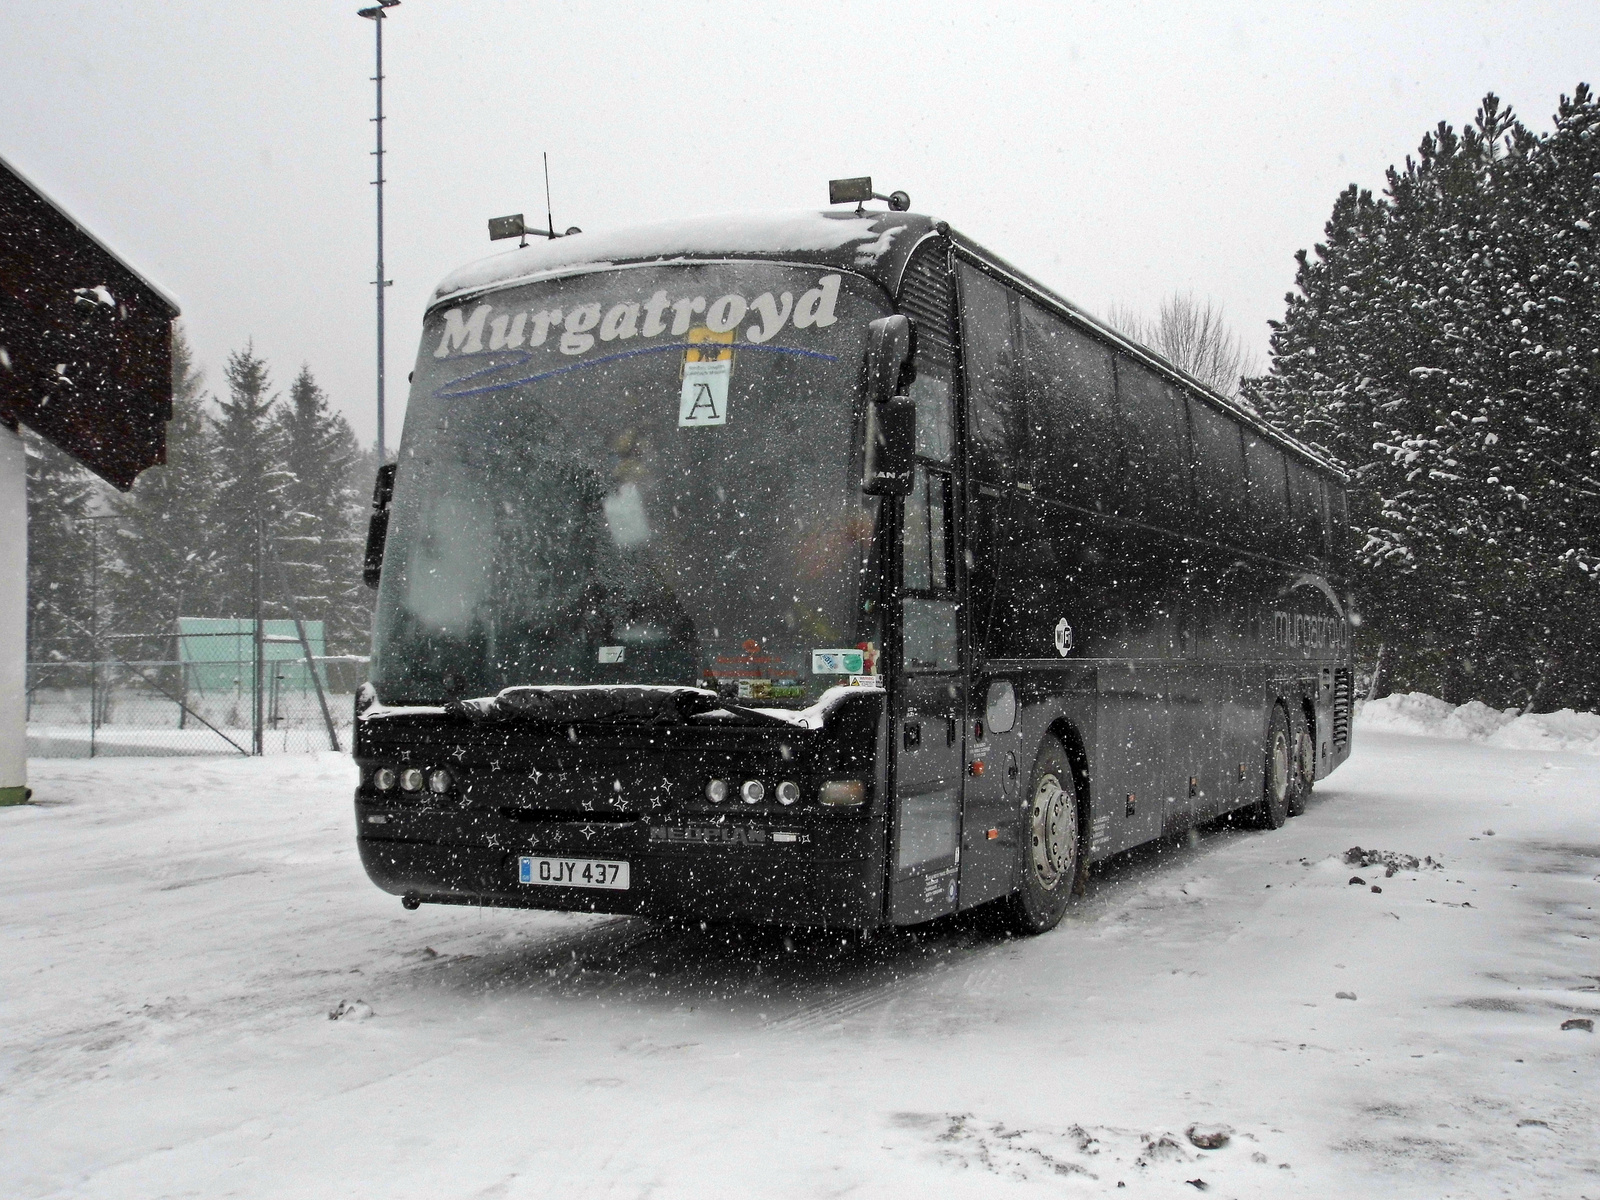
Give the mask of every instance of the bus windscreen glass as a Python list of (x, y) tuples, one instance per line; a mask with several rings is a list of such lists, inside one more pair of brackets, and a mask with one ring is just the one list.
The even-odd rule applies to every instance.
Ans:
[(617, 270), (534, 283), (434, 311), (427, 320), (411, 392), (378, 601), (372, 679), (385, 704), (432, 704), (520, 685), (669, 684), (714, 685), (752, 706), (803, 707), (827, 687), (876, 670), (875, 500), (860, 493), (859, 408), (866, 325), (890, 310), (877, 288), (848, 274), (749, 262)]

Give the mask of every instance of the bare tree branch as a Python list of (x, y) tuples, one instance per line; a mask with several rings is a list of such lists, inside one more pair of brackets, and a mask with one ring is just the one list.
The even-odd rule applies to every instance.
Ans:
[(1124, 305), (1114, 304), (1105, 312), (1104, 320), (1120, 332), (1150, 348), (1218, 392), (1230, 396), (1237, 395), (1242, 376), (1258, 374), (1260, 369), (1256, 356), (1227, 324), (1222, 307), (1210, 299), (1201, 300), (1191, 292), (1175, 293), (1163, 300), (1154, 319), (1147, 318)]

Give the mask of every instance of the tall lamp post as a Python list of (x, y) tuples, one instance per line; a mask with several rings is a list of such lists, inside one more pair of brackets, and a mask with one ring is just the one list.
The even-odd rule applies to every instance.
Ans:
[(400, 0), (379, 0), (378, 4), (358, 10), (358, 15), (374, 22), (376, 66), (374, 78), (376, 93), (376, 114), (373, 120), (376, 132), (375, 162), (376, 214), (376, 381), (377, 444), (380, 466), (386, 459), (385, 420), (385, 289), (391, 284), (385, 277), (384, 255), (383, 160), (383, 28), (387, 9), (399, 6)]

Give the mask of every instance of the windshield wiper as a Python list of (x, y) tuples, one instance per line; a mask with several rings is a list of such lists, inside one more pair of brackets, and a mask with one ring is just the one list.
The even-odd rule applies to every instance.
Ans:
[(709, 689), (681, 686), (619, 685), (555, 686), (525, 685), (506, 688), (493, 696), (451, 701), (445, 708), (445, 713), (474, 722), (523, 721), (554, 724), (623, 722), (657, 724), (682, 723), (695, 716), (721, 711), (758, 723), (791, 724), (784, 718), (729, 702)]

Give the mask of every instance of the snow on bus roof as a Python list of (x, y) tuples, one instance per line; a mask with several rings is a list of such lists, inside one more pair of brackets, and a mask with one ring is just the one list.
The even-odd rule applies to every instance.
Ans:
[(615, 263), (752, 254), (775, 257), (825, 255), (836, 256), (854, 245), (854, 266), (870, 266), (894, 244), (896, 234), (911, 224), (902, 213), (837, 211), (831, 212), (809, 210), (777, 213), (736, 213), (657, 222), (597, 233), (581, 233), (553, 239), (531, 239), (528, 245), (463, 266), (446, 277), (434, 291), (433, 304), (474, 292), (583, 268), (601, 267)]

